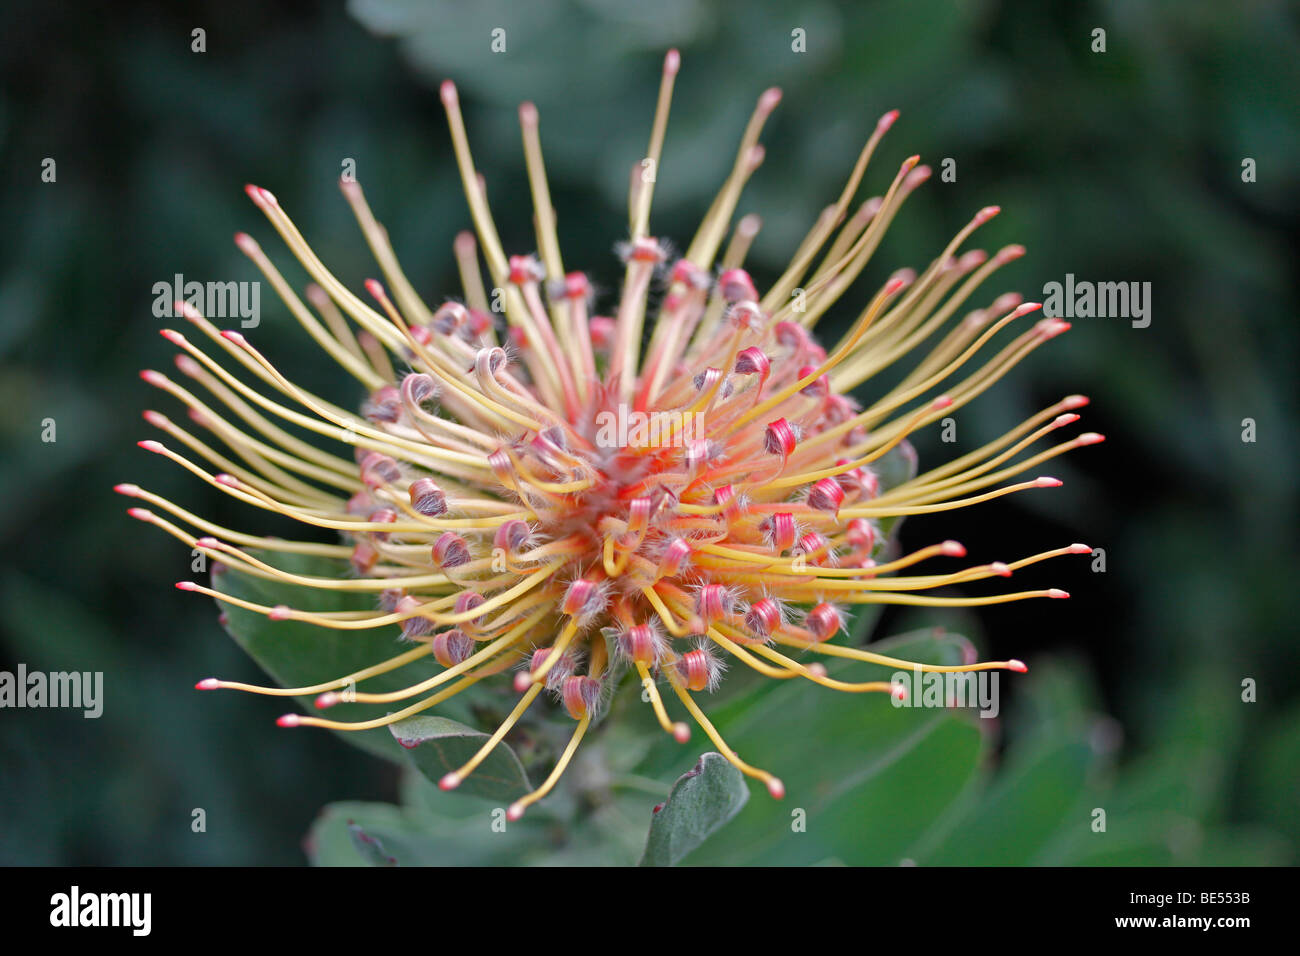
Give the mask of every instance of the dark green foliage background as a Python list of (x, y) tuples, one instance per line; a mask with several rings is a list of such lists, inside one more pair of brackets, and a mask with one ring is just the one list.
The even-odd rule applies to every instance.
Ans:
[[(1093, 396), (1084, 423), (1110, 440), (1049, 466), (1067, 485), (904, 527), (905, 542), (960, 538), (976, 560), (1010, 559), (1080, 539), (1107, 550), (1105, 575), (1077, 557), (1021, 573), (1020, 585), (1069, 588), (1073, 601), (1014, 604), (970, 615), (884, 615), (880, 635), (934, 622), (971, 636), (987, 656), (1026, 658), (1032, 674), (1013, 682), (1002, 737), (1023, 750), (1042, 732), (1043, 673), (1063, 675), (1083, 699), (1053, 711), (1075, 736), (1103, 712), (1135, 805), (1167, 807), (1226, 836), (1205, 859), (1291, 863), (1300, 834), (1293, 811), (1300, 758), (1295, 613), (1297, 281), (1294, 263), (1300, 202), (1300, 54), (1294, 5), (1190, 0), (823, 3), (529, 3), (520, 7), (364, 0), (348, 11), (309, 4), (87, 4), (77, 12), (16, 0), (0, 13), (0, 150), (5, 230), (0, 235), (0, 669), (104, 670), (106, 711), (96, 722), (69, 711), (0, 711), (0, 863), (297, 863), (310, 821), (327, 801), (396, 799), (396, 770), (324, 734), (276, 730), (277, 702), (190, 690), (203, 675), (259, 680), (259, 670), (219, 628), (213, 604), (170, 586), (192, 576), (183, 546), (127, 518), (113, 483), (133, 480), (228, 523), (286, 534), (132, 444), (149, 434), (141, 409), (179, 410), (134, 376), (141, 367), (169, 368), (172, 351), (156, 333), (152, 284), (169, 279), (256, 279), (229, 235), (249, 229), (296, 282), (303, 277), (240, 188), (248, 180), (273, 190), (329, 266), (354, 287), (377, 271), (334, 183), (348, 156), (418, 289), (433, 301), (456, 290), (449, 242), (468, 222), (435, 89), (444, 75), (460, 84), (474, 146), (509, 251), (533, 248), (514, 106), (525, 97), (538, 102), (566, 261), (613, 287), (628, 168), (644, 151), (662, 50), (678, 44), (684, 59), (651, 221), (659, 234), (685, 243), (722, 175), (756, 95), (776, 83), (786, 96), (765, 138), (767, 158), (740, 206), (766, 219), (751, 262), (760, 283), (775, 276), (807, 224), (838, 191), (862, 138), (885, 109), (902, 108), (867, 185), (879, 191), (905, 155), (957, 159), (957, 182), (932, 181), (908, 203), (868, 273), (876, 282), (900, 265), (923, 266), (979, 206), (998, 202), (1005, 210), (979, 237), (992, 248), (1021, 241), (1030, 252), (984, 290), (1018, 289), (1034, 300), (1048, 280), (1151, 281), (1152, 326), (1085, 318), (957, 419), (964, 451), (1070, 391)], [(349, 405), (358, 399), (264, 287), (259, 345), (303, 382)], [(1023, 862), (1014, 824), (1025, 812), (1011, 775), (984, 827), (956, 833), (937, 862)], [(923, 462), (952, 451), (931, 438), (919, 444)], [(1108, 53), (1090, 53), (1092, 28), (1107, 29)], [(42, 158), (57, 159), (58, 183), (40, 183)], [(1239, 703), (1245, 677), (1258, 681), (1259, 703)], [(790, 53), (792, 28), (807, 30), (807, 54)], [(507, 53), (488, 50), (494, 26), (507, 29)], [(207, 53), (190, 53), (192, 28), (207, 29)], [(190, 832), (194, 807), (206, 809), (208, 833)], [(1241, 182), (1242, 158), (1257, 160), (1258, 182)], [(44, 418), (57, 419), (57, 443), (40, 442)], [(1239, 440), (1246, 417), (1258, 422), (1257, 443)]]

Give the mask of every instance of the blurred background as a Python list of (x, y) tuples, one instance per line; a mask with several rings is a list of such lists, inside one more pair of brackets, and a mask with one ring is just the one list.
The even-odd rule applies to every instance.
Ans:
[[(1151, 325), (1086, 317), (957, 417), (959, 450), (972, 448), (1072, 391), (1093, 397), (1082, 424), (1109, 439), (1051, 464), (1066, 486), (905, 525), (904, 543), (959, 538), (979, 560), (1009, 559), (1080, 540), (1105, 551), (1105, 571), (1074, 557), (1025, 571), (1022, 585), (1068, 588), (1072, 601), (1009, 604), (968, 615), (883, 615), (877, 636), (932, 622), (969, 635), (988, 658), (1023, 657), (1031, 674), (1009, 682), (992, 767), (1034, 729), (1042, 698), (1072, 697), (1063, 719), (1087, 722), (1096, 749), (1161, 821), (1159, 862), (1294, 863), (1300, 828), (1294, 809), (1300, 773), (1300, 643), (1296, 642), (1297, 328), (1300, 201), (1300, 46), (1295, 5), (1262, 1), (1241, 5), (1190, 0), (811, 3), (606, 0), (517, 4), (358, 0), (352, 4), (89, 4), (76, 16), (32, 0), (9, 0), (0, 16), (0, 146), (4, 224), (0, 252), (0, 669), (104, 671), (105, 713), (96, 721), (69, 710), (0, 710), (0, 864), (298, 864), (310, 822), (327, 801), (395, 799), (397, 770), (324, 734), (276, 732), (274, 701), (193, 692), (198, 677), (259, 680), (259, 670), (219, 628), (213, 603), (171, 587), (191, 575), (186, 548), (127, 517), (114, 483), (132, 481), (251, 532), (265, 524), (133, 443), (153, 435), (139, 412), (180, 410), (136, 376), (142, 367), (169, 370), (173, 351), (156, 333), (153, 285), (179, 274), (204, 281), (259, 279), (230, 236), (248, 229), (296, 283), (303, 276), (241, 189), (249, 181), (273, 190), (325, 262), (354, 288), (376, 271), (336, 182), (348, 158), (418, 290), (433, 302), (458, 291), (450, 242), (468, 223), (436, 87), (455, 79), (508, 252), (534, 248), (515, 106), (536, 101), (566, 261), (611, 288), (618, 280), (613, 244), (626, 231), (626, 171), (644, 152), (663, 51), (675, 45), (684, 55), (651, 220), (656, 233), (685, 244), (730, 164), (743, 125), (762, 89), (779, 84), (786, 96), (764, 136), (768, 156), (739, 206), (765, 222), (749, 262), (760, 288), (776, 276), (817, 212), (834, 197), (879, 114), (901, 108), (862, 194), (883, 191), (898, 162), (916, 151), (937, 173), (907, 204), (862, 281), (877, 283), (900, 265), (923, 267), (981, 205), (1004, 209), (977, 237), (988, 249), (1023, 242), (1029, 254), (996, 275), (977, 299), (1016, 289), (1032, 301), (1063, 278), (1151, 282)], [(258, 344), (302, 382), (351, 405), (359, 401), (264, 286)], [(956, 862), (1025, 862), (995, 841)], [(923, 463), (954, 452), (934, 435), (918, 443)], [(209, 832), (191, 833), (191, 811), (205, 808)], [(43, 420), (55, 419), (57, 441), (42, 441)], [(45, 159), (56, 160), (56, 182), (41, 181)], [(504, 28), (505, 52), (490, 50), (495, 28)], [(194, 29), (205, 30), (206, 51), (192, 51)], [(936, 175), (950, 157), (956, 181)]]

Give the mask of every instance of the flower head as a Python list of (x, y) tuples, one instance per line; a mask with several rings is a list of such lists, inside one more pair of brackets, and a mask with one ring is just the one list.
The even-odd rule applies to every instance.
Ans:
[[(1027, 354), (1069, 327), (1060, 320), (1023, 321), (1040, 307), (1010, 294), (956, 317), (981, 282), (1024, 250), (1010, 246), (993, 255), (958, 248), (999, 210), (982, 209), (924, 271), (899, 270), (873, 293), (837, 343), (820, 345), (813, 330), (833, 303), (856, 295), (856, 281), (903, 202), (930, 174), (915, 156), (906, 159), (883, 194), (849, 210), (874, 151), (898, 113), (879, 119), (836, 202), (820, 215), (783, 274), (762, 294), (742, 265), (761, 222), (744, 215), (727, 237), (742, 187), (764, 158), (758, 135), (781, 94), (762, 94), (722, 190), (682, 254), (649, 232), (652, 193), (679, 57), (668, 54), (647, 156), (633, 170), (622, 288), (607, 317), (597, 316), (589, 279), (563, 267), (541, 154), (537, 110), (525, 103), (520, 116), (536, 221), (537, 255), (506, 255), (468, 146), (454, 86), (444, 83), (442, 95), (477, 237), (463, 232), (453, 244), (465, 295), (431, 309), (417, 296), (355, 182), (340, 184), (386, 279), (366, 282), (369, 303), (340, 283), (314, 254), (271, 192), (251, 185), (246, 191), (316, 282), (301, 300), (250, 235), (235, 237), (307, 332), (367, 391), (360, 418), (297, 385), (240, 332), (218, 330), (190, 304), (177, 303), (204, 347), (173, 329), (162, 333), (182, 350), (176, 364), (211, 400), (156, 371), (143, 377), (184, 402), (193, 421), (226, 447), (220, 451), (155, 412), (145, 417), (193, 453), (142, 442), (241, 502), (342, 534), (342, 546), (286, 541), (227, 531), (134, 484), (119, 487), (200, 531), (200, 537), (144, 508), (131, 511), (226, 565), (257, 576), (372, 593), (374, 611), (340, 616), (238, 600), (192, 582), (180, 585), (268, 616), (346, 630), (398, 625), (409, 648), (364, 670), (313, 687), (269, 688), (202, 680), (201, 690), (232, 686), (278, 696), (315, 694), (322, 710), (342, 700), (403, 703), (389, 716), (355, 723), (289, 713), (280, 725), (365, 729), (404, 719), (496, 674), (519, 693), (518, 703), (482, 750), (441, 782), (456, 787), (544, 694), (576, 722), (571, 740), (545, 784), (510, 807), (512, 819), (551, 789), (623, 674), (634, 671), (662, 728), (683, 742), (691, 730), (668, 714), (680, 706), (734, 765), (781, 796), (781, 781), (732, 752), (699, 705), (732, 665), (849, 692), (900, 692), (885, 680), (835, 680), (804, 652), (899, 668), (914, 665), (839, 642), (849, 609), (861, 604), (974, 605), (1067, 595), (1053, 588), (968, 597), (930, 595), (935, 588), (1000, 576), (1053, 556), (1089, 550), (1078, 544), (1014, 561), (918, 574), (915, 565), (966, 555), (960, 543), (944, 541), (901, 556), (884, 555), (882, 524), (1060, 483), (1051, 478), (1016, 479), (1054, 456), (1101, 438), (1087, 433), (1024, 456), (1030, 446), (1077, 419), (1084, 397), (1069, 396), (986, 446), (886, 488), (876, 469), (889, 456), (909, 454), (908, 435), (973, 400)], [(262, 557), (258, 549), (348, 555), (355, 575), (335, 581), (293, 576)], [(400, 692), (367, 693), (364, 681), (428, 656), (444, 669)], [(848, 396), (858, 386), (902, 362), (907, 373), (864, 406)], [(1025, 669), (1015, 660), (922, 670)], [(480, 251), (502, 312), (494, 313), (480, 275)], [(312, 431), (330, 447), (303, 441), (280, 423)]]

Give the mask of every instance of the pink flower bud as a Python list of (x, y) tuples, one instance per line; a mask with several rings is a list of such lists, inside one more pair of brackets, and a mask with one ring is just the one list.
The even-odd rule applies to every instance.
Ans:
[(588, 716), (594, 711), (600, 699), (602, 687), (599, 681), (588, 676), (575, 676), (567, 677), (562, 686), (562, 700), (566, 710), (573, 719), (578, 720)]
[(444, 514), (448, 511), (444, 494), (434, 481), (427, 478), (420, 478), (413, 482), (408, 489), (410, 503), (413, 509), (420, 514), (431, 517)]
[(447, 531), (440, 536), (432, 547), (431, 553), (434, 564), (445, 572), (470, 562), (471, 557), (470, 551), (464, 538), (454, 532)]
[(833, 637), (843, 626), (843, 617), (840, 611), (829, 603), (820, 603), (809, 611), (805, 619), (805, 627), (817, 641), (822, 642), (826, 641)]
[(475, 641), (458, 629), (454, 629), (436, 634), (431, 640), (432, 651), (436, 660), (445, 667), (452, 667), (465, 661), (472, 655), (475, 649)]
[(749, 275), (745, 270), (738, 268), (724, 270), (719, 277), (718, 284), (723, 298), (728, 302), (736, 302), (742, 300), (756, 300), (760, 297)]

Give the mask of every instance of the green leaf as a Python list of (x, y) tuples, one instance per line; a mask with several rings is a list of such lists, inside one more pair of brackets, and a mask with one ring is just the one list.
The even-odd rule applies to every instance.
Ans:
[[(436, 783), (447, 773), (460, 767), (476, 753), (488, 739), (490, 735), (446, 718), (420, 715), (389, 725), (392, 736), (408, 753), (415, 767), (432, 782)], [(503, 740), (457, 788), (457, 792), (495, 800), (507, 801), (533, 790), (519, 757)]]
[(1095, 754), (1086, 740), (1075, 736), (1042, 741), (1015, 756), (984, 797), (971, 805), (959, 824), (936, 849), (922, 856), (921, 863), (939, 865), (1023, 865), (1031, 863), (1044, 844), (1068, 821), (1068, 814), (1075, 812), (1075, 825), (1086, 833), (1091, 818), (1079, 804), (1078, 794), (1084, 787)]
[(660, 806), (653, 817), (641, 866), (672, 866), (678, 863), (738, 813), (748, 800), (749, 792), (741, 773), (720, 754), (709, 752), (702, 755), (695, 768), (678, 779), (665, 803)]
[(1261, 866), (1284, 866), (1290, 864), (1293, 856), (1293, 849), (1289, 842), (1275, 831), (1258, 827), (1222, 827), (1209, 831), (1198, 853), (1196, 864), (1202, 866), (1224, 867)]
[[(337, 630), (299, 621), (273, 621), (264, 615), (226, 602), (219, 602), (226, 615), (226, 629), (241, 647), (281, 686), (305, 686), (337, 679), (392, 657), (411, 647), (400, 640), (397, 626), (360, 630)], [(266, 606), (286, 605), (299, 609), (318, 611), (374, 610), (378, 598), (374, 593), (307, 587), (254, 577), (223, 566), (214, 566), (212, 576), (213, 588), (222, 593)], [(353, 577), (346, 561), (282, 552), (253, 552), (263, 561), (294, 574), (339, 579)], [(394, 691), (428, 678), (440, 670), (431, 660), (422, 660), (365, 681), (365, 691)], [(402, 752), (391, 734), (381, 728), (358, 732), (339, 732), (344, 739), (380, 756), (400, 761)], [(342, 703), (328, 711), (331, 718), (352, 722), (382, 716), (394, 709), (386, 705)], [(312, 696), (296, 698), (303, 709), (314, 713)]]
[(519, 842), (502, 833), (492, 833), (490, 813), (483, 811), (477, 819), (440, 819), (418, 816), (403, 808), (384, 803), (342, 802), (327, 805), (315, 820), (303, 845), (311, 864), (317, 866), (434, 866), (507, 864), (515, 861)]
[(507, 822), (504, 809), (457, 791), (443, 792), (412, 767), (403, 768), (400, 807), (385, 803), (341, 802), (328, 805), (316, 818), (303, 845), (312, 865), (356, 867), (371, 864), (368, 848), (357, 845), (353, 827), (381, 844), (383, 854), (401, 866), (627, 866), (637, 863), (645, 844), (645, 821), (655, 798), (629, 793), (607, 796), (592, 805), (545, 804), (533, 808), (521, 821)]
[(400, 807), (383, 803), (344, 802), (327, 805), (321, 810), (304, 839), (303, 846), (309, 860), (314, 866), (360, 866), (377, 865), (374, 846), (382, 847), (383, 859), (392, 863), (379, 861), (379, 865), (411, 865), (417, 862), (411, 851), (411, 837)]
[(1196, 822), (1178, 814), (1163, 811), (1126, 814), (1108, 814), (1106, 832), (1095, 832), (1088, 824), (1088, 817), (1081, 818), (1076, 825), (1064, 830), (1069, 839), (1063, 842), (1058, 834), (1057, 842), (1063, 849), (1049, 861), (1053, 865), (1078, 866), (1167, 866), (1193, 862), (1184, 855), (1180, 859), (1179, 848), (1193, 846), (1199, 839), (1199, 828)]
[[(1022, 728), (998, 771), (982, 791), (973, 789), (914, 854), (925, 865), (1060, 865), (1078, 854), (1097, 851), (1097, 834), (1092, 830), (1094, 808), (1111, 806), (1104, 797), (1115, 744), (1113, 726), (1091, 713), (1091, 691), (1077, 669), (1046, 661), (1027, 679), (1012, 722)], [(1116, 850), (1140, 844), (1142, 834), (1126, 832), (1113, 842)]]
[[(693, 865), (810, 865), (833, 857), (849, 865), (897, 864), (920, 836), (969, 787), (986, 747), (982, 723), (952, 710), (897, 707), (886, 694), (849, 694), (793, 680), (773, 683), (771, 690), (714, 713), (723, 738), (747, 761), (782, 777), (788, 794), (784, 800), (756, 799), (690, 860)], [(968, 661), (972, 649), (964, 638), (929, 631), (875, 644), (873, 649), (917, 661), (953, 664)], [(876, 666), (836, 660), (827, 666), (830, 676), (853, 681), (887, 678)]]
[(376, 837), (368, 833), (353, 820), (349, 819), (346, 825), (354, 847), (362, 858), (374, 866), (397, 866), (396, 858), (387, 854), (381, 841)]

